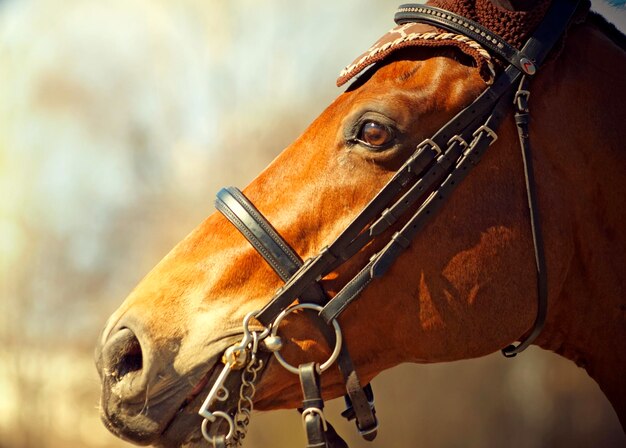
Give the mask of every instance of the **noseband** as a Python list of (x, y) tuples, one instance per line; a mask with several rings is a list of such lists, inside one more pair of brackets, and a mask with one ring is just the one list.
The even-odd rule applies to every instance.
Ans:
[[(478, 23), (441, 9), (419, 4), (402, 5), (394, 17), (398, 25), (416, 22), (429, 24), (473, 39), (508, 66), (475, 101), (460, 112), (431, 137), (423, 141), (388, 182), (336, 239), (313, 258), (303, 261), (241, 191), (233, 187), (222, 189), (217, 195), (216, 208), (240, 231), (285, 283), (263, 309), (249, 314), (244, 320), (242, 342), (224, 352), (223, 369), (198, 413), (204, 418), (202, 429), (204, 437), (216, 447), (239, 446), (244, 438), (252, 409), (255, 379), (273, 353), (283, 366), (300, 377), (304, 400), (301, 412), (309, 448), (348, 447), (324, 418), (319, 375), (336, 361), (345, 383), (347, 408), (341, 415), (355, 422), (359, 433), (367, 440), (373, 440), (377, 432), (378, 422), (375, 415), (373, 394), (369, 384), (362, 387), (342, 337), (337, 319), (371, 282), (383, 276), (473, 167), (477, 165), (486, 149), (497, 139), (496, 131), (513, 103), (523, 162), (537, 274), (537, 314), (532, 327), (517, 345), (511, 345), (501, 350), (505, 357), (513, 357), (528, 347), (542, 331), (547, 313), (547, 280), (529, 137), (528, 83), (565, 31), (578, 5), (576, 0), (555, 0), (541, 23), (520, 51)], [(308, 363), (294, 367), (279, 354), (283, 344), (278, 334), (280, 323), (287, 314), (301, 309), (316, 313), (312, 318), (333, 350), (331, 357), (322, 364)], [(335, 270), (396, 223), (403, 224), (382, 249), (331, 299), (318, 281)], [(227, 412), (213, 409), (217, 403), (227, 400), (226, 378), (235, 370), (242, 370), (240, 396), (234, 417)], [(220, 425), (211, 425), (219, 416), (228, 424), (227, 434), (218, 434)], [(265, 327), (262, 332), (250, 330), (249, 325), (252, 316)]]

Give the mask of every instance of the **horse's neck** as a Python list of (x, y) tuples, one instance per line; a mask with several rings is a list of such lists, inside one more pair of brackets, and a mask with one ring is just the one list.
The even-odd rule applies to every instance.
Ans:
[(572, 360), (585, 369), (596, 380), (615, 408), (622, 423), (626, 427), (626, 265), (626, 164), (625, 129), (621, 125), (626, 94), (626, 53), (610, 42), (596, 27), (586, 25), (570, 32), (566, 47), (558, 61), (548, 66), (543, 78), (537, 82), (539, 92), (534, 99), (538, 106), (532, 125), (542, 129), (542, 136), (536, 148), (538, 176), (542, 193), (542, 217), (546, 225), (546, 246), (552, 297), (546, 331), (538, 342), (543, 347), (554, 351)]

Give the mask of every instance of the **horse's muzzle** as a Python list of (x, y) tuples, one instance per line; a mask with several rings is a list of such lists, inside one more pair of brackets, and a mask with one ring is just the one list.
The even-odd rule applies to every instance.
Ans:
[(149, 402), (150, 384), (154, 384), (152, 380), (152, 355), (148, 338), (142, 336), (142, 332), (119, 324), (112, 329), (106, 330), (96, 348), (96, 365), (102, 381), (101, 416), (104, 423), (110, 431), (120, 437), (138, 444), (149, 444), (162, 432), (164, 423), (159, 417), (159, 413)]

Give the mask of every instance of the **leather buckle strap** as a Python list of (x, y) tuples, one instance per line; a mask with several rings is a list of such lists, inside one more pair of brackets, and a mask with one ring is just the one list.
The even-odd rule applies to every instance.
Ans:
[(327, 424), (323, 412), (324, 403), (321, 396), (320, 385), (320, 372), (318, 363), (307, 363), (299, 366), (298, 369), (303, 396), (302, 419), (307, 438), (307, 448), (328, 448), (326, 436)]
[[(375, 416), (375, 406), (373, 390), (369, 382), (363, 389), (367, 399), (368, 404), (375, 419), (368, 425), (361, 425), (358, 421), (356, 422), (359, 433), (362, 437), (369, 441), (373, 440), (377, 432), (379, 424), (378, 425), (378, 420)], [(356, 418), (356, 413), (354, 405), (347, 394), (344, 398), (346, 409), (340, 414), (349, 421)]]
[(321, 396), (320, 373), (319, 366), (316, 362), (299, 365), (299, 374), (303, 396), (303, 406), (299, 411), (301, 412), (303, 424), (307, 437), (307, 448), (348, 448), (347, 443), (338, 435), (336, 431), (330, 423), (326, 421), (323, 410), (324, 404)]
[[(368, 264), (332, 298), (320, 313), (321, 318), (328, 323), (336, 319), (361, 293), (374, 279), (384, 275), (430, 218), (438, 211), (443, 204), (443, 199), (449, 196), (467, 175), (472, 165), (476, 165), (487, 147), (493, 142), (494, 134), (490, 129), (497, 128), (509, 103), (510, 94), (500, 98), (486, 122), (480, 127), (481, 131), (476, 133), (472, 142), (453, 167), (451, 172), (432, 177), (436, 179), (441, 179), (441, 183), (435, 189), (421, 204), (416, 212), (392, 238), (382, 250), (373, 256)], [(454, 142), (446, 152), (454, 150), (460, 153), (461, 149), (458, 143)], [(427, 178), (432, 176), (427, 173)]]

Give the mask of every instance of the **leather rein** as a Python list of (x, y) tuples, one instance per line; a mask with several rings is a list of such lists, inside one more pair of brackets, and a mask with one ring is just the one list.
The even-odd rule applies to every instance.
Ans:
[[(243, 321), (243, 341), (226, 350), (223, 359), (224, 366), (200, 409), (203, 436), (215, 447), (240, 446), (245, 436), (253, 405), (254, 381), (273, 353), (281, 365), (300, 377), (304, 401), (300, 410), (307, 435), (307, 448), (348, 447), (324, 417), (319, 375), (336, 361), (346, 386), (346, 410), (341, 414), (350, 420), (354, 419), (359, 433), (367, 440), (374, 440), (378, 428), (371, 385), (362, 386), (341, 334), (337, 319), (371, 282), (383, 276), (473, 167), (478, 164), (484, 152), (497, 138), (496, 130), (513, 103), (523, 161), (537, 276), (537, 315), (531, 328), (517, 345), (510, 345), (502, 350), (505, 357), (513, 357), (528, 347), (542, 331), (547, 313), (547, 278), (529, 137), (529, 81), (565, 32), (578, 6), (578, 0), (554, 0), (542, 22), (520, 51), (479, 24), (445, 10), (420, 4), (402, 4), (394, 17), (398, 25), (416, 22), (429, 24), (471, 38), (508, 65), (489, 87), (431, 137), (423, 141), (386, 184), (336, 239), (313, 258), (303, 261), (243, 193), (234, 187), (224, 188), (217, 194), (216, 207), (245, 237), (285, 283), (263, 309), (248, 314)], [(283, 343), (277, 333), (282, 319), (290, 313), (300, 309), (315, 313), (314, 322), (334, 350), (326, 362), (292, 366), (279, 354)], [(331, 299), (318, 281), (339, 267), (397, 222), (404, 223), (383, 248), (372, 256), (367, 264)], [(242, 371), (236, 414), (214, 409), (229, 398), (227, 379), (233, 371)], [(265, 328), (259, 332), (248, 327), (253, 317)], [(227, 433), (220, 432), (224, 425), (213, 424), (219, 417), (228, 425)]]

